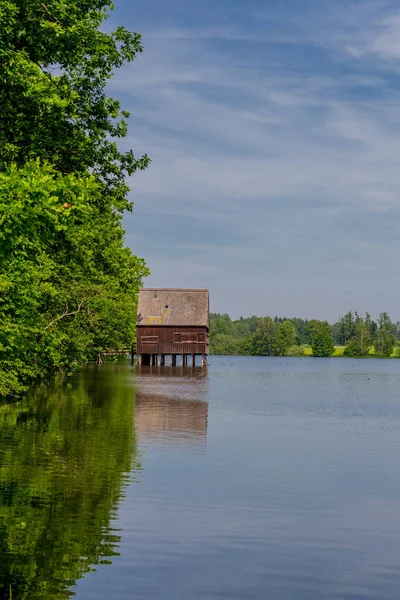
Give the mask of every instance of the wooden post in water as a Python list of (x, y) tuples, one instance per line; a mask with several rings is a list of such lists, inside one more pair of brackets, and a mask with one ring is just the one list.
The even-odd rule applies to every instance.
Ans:
[(192, 354), (192, 359), (191, 366), (194, 367), (195, 367), (196, 359), (196, 355), (194, 354)]

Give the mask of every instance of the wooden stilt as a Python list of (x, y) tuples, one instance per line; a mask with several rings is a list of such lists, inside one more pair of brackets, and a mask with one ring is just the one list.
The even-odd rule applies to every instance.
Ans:
[(161, 366), (165, 366), (165, 354), (161, 354), (163, 355), (160, 355), (160, 364)]
[(171, 354), (171, 365), (175, 367), (176, 367), (177, 355), (175, 354)]
[(196, 359), (196, 355), (194, 354), (192, 354), (191, 362), (191, 366), (194, 367), (195, 367)]
[(141, 366), (142, 366), (142, 355), (138, 355), (138, 365)]
[(150, 366), (153, 366), (154, 356), (152, 353), (150, 356)]

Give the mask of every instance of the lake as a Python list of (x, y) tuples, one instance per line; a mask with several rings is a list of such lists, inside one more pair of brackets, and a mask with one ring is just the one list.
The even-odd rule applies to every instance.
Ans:
[(133, 368), (126, 364), (86, 367), (65, 385), (34, 389), (22, 401), (0, 405), (0, 597), (16, 600), (64, 600), (74, 594), (78, 600), (189, 600), (193, 599), (282, 600), (398, 600), (400, 596), (400, 361), (302, 358), (211, 357), (208, 369)]

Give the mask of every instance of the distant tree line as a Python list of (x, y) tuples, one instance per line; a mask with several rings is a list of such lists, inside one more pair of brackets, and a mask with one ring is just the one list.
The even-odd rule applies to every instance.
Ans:
[(400, 356), (400, 322), (393, 323), (386, 312), (380, 314), (375, 322), (367, 312), (363, 318), (356, 312), (350, 311), (332, 325), (326, 321), (281, 317), (260, 317), (254, 316), (232, 320), (228, 314), (210, 313), (210, 353), (220, 355), (302, 356), (306, 354), (321, 357), (328, 357), (336, 354), (335, 347), (340, 347), (340, 355), (351, 357), (364, 357), (373, 355), (381, 357)]

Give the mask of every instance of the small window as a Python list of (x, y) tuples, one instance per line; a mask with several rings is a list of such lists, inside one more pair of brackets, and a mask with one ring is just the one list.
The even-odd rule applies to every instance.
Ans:
[(174, 343), (180, 343), (184, 344), (195, 343), (197, 342), (197, 333), (188, 332), (185, 332), (181, 333), (175, 333), (174, 336)]
[(185, 343), (192, 343), (197, 341), (197, 334), (195, 333), (183, 333), (182, 336), (182, 342)]
[(144, 344), (157, 344), (158, 342), (158, 336), (142, 336), (141, 339), (141, 343)]
[(165, 309), (169, 309), (169, 305), (167, 303), (165, 306)]

